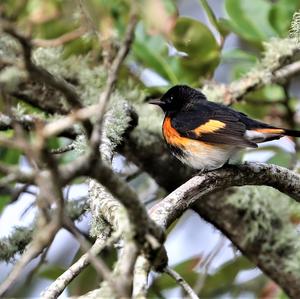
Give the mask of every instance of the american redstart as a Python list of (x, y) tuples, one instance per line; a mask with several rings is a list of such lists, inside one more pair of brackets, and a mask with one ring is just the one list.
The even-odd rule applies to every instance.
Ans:
[(275, 127), (250, 118), (243, 113), (234, 110), (224, 105), (208, 101), (205, 95), (200, 91), (184, 85), (177, 85), (167, 91), (160, 100), (153, 100), (148, 103), (159, 105), (165, 113), (162, 129), (163, 135), (167, 144), (171, 151), (179, 160), (195, 169), (206, 170), (213, 170), (221, 167), (238, 151), (243, 148), (256, 148), (258, 143), (278, 139), (286, 135), (289, 136), (300, 137), (300, 131), (291, 130)]

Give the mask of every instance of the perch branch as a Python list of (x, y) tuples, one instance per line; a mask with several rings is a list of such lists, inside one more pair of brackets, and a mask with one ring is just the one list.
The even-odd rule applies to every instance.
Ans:
[(192, 299), (199, 299), (199, 298), (190, 285), (185, 281), (181, 275), (174, 270), (169, 267), (166, 267), (164, 270), (165, 273), (167, 274), (177, 282), (189, 296)]
[[(232, 186), (257, 185), (266, 185), (275, 188), (291, 197), (300, 203), (300, 176), (289, 170), (278, 166), (259, 163), (248, 163), (237, 166), (226, 166), (220, 169), (196, 176), (192, 178), (169, 195), (157, 204), (151, 210), (151, 217), (160, 225), (165, 229), (187, 209), (198, 201), (202, 203), (201, 199), (206, 203), (201, 205), (209, 217), (205, 217), (214, 224), (218, 224), (219, 220), (214, 221), (212, 214), (208, 212), (213, 209), (203, 197), (213, 192), (220, 191)], [(242, 250), (245, 255), (250, 257), (255, 263), (277, 283), (280, 285), (291, 298), (299, 298), (300, 294), (299, 276), (286, 269), (280, 268), (280, 272), (276, 270), (282, 256), (274, 254), (274, 258), (279, 259), (269, 264), (260, 259), (258, 250), (263, 250), (256, 247), (256, 253), (249, 252), (237, 242), (237, 235), (235, 238), (231, 238), (236, 245)], [(230, 221), (231, 214), (226, 214), (227, 209), (217, 209), (220, 214), (220, 220), (225, 214), (228, 216), (225, 220)], [(222, 231), (226, 231), (227, 236), (230, 235), (230, 230), (223, 222)]]

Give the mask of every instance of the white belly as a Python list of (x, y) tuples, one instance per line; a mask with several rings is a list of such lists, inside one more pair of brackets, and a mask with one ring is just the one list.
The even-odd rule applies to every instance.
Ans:
[(189, 146), (188, 150), (183, 150), (184, 155), (180, 156), (176, 156), (179, 160), (193, 168), (201, 170), (213, 170), (221, 167), (239, 150), (235, 147), (226, 145), (217, 145), (205, 144), (201, 142), (196, 141), (188, 145)]

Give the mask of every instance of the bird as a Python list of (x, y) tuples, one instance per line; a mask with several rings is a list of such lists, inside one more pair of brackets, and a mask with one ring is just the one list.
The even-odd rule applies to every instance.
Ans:
[(220, 168), (225, 164), (240, 150), (246, 148), (257, 148), (259, 143), (278, 139), (284, 136), (300, 137), (300, 131), (281, 128), (264, 123), (253, 119), (241, 112), (235, 110), (223, 104), (208, 101), (206, 96), (200, 90), (192, 88), (186, 85), (175, 85), (168, 90), (160, 99), (154, 99), (149, 101), (150, 104), (158, 105), (162, 109), (165, 114), (162, 126), (162, 132), (167, 145), (172, 154), (182, 162), (195, 169), (202, 171), (208, 171)]

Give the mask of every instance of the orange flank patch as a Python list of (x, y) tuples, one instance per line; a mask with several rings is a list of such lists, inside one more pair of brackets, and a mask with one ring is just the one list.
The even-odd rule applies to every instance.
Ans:
[(167, 142), (171, 144), (171, 145), (184, 146), (189, 143), (189, 139), (184, 137), (181, 137), (179, 133), (172, 127), (171, 120), (169, 117), (166, 117), (163, 124), (163, 133), (165, 138)]
[(261, 129), (253, 129), (257, 132), (264, 133), (276, 134), (280, 134), (284, 133), (284, 130), (282, 129), (277, 129), (267, 128), (263, 128)]
[(191, 151), (197, 151), (198, 146), (199, 148), (199, 143), (204, 146), (210, 147), (212, 145), (196, 140), (195, 140), (180, 136), (180, 135), (172, 126), (170, 117), (166, 117), (163, 124), (163, 134), (167, 142), (168, 143), (173, 146), (178, 146), (178, 147), (187, 149)]
[(204, 134), (207, 133), (212, 133), (217, 131), (227, 126), (226, 125), (226, 124), (221, 121), (215, 120), (209, 120), (209, 121), (195, 129), (194, 132), (198, 135)]

